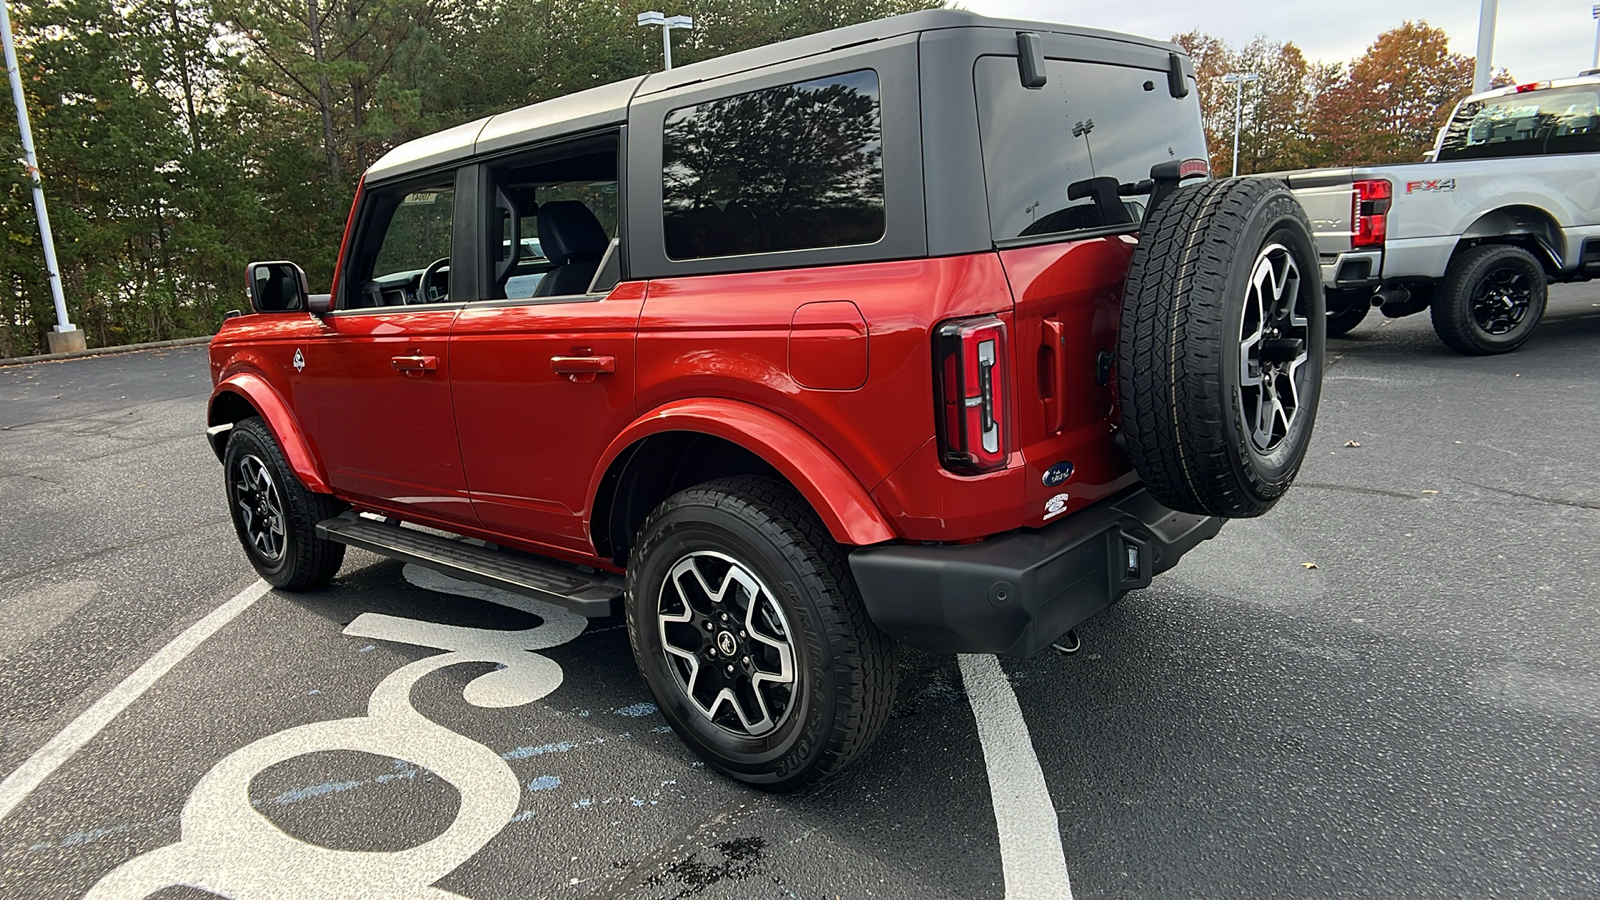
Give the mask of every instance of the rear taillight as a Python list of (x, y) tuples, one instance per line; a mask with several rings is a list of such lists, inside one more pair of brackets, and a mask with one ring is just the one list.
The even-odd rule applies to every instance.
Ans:
[(940, 325), (934, 334), (935, 374), (941, 461), (947, 469), (965, 474), (978, 474), (1004, 467), (1008, 458), (1007, 408), (1009, 401), (1009, 387), (1005, 324), (994, 316), (952, 321)]
[(1354, 182), (1352, 217), (1352, 247), (1380, 247), (1384, 245), (1386, 234), (1386, 215), (1390, 208), (1392, 196), (1392, 184), (1386, 180), (1362, 180)]

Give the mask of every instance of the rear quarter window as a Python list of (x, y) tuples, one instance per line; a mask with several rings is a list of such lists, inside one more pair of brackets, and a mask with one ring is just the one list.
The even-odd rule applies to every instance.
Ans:
[[(1150, 167), (1166, 161), (1207, 158), (1197, 98), (1192, 90), (1186, 98), (1171, 98), (1165, 71), (1095, 63), (1047, 59), (1047, 81), (1043, 88), (1030, 90), (1021, 86), (1016, 57), (984, 56), (975, 61), (974, 78), (991, 229), (995, 241), (1044, 237), (1098, 229), (1135, 228), (1143, 215), (1146, 196), (1108, 196), (1097, 202), (1094, 179), (1114, 179), (1116, 184), (1132, 185), (1150, 177)], [(1100, 182), (1101, 191), (1112, 182)]]
[(875, 70), (858, 71), (771, 88), (673, 110), (665, 118), (663, 141), (663, 210), (666, 253), (674, 261), (874, 243), (885, 233), (885, 194), (879, 84)]

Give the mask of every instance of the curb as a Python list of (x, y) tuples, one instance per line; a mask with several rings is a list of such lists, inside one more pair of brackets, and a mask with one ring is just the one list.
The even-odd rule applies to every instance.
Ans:
[(54, 353), (12, 358), (0, 358), (0, 367), (14, 366), (38, 362), (57, 361), (80, 358), (127, 353), (208, 343), (212, 340), (212, 335), (199, 337), (105, 347), (59, 353)]

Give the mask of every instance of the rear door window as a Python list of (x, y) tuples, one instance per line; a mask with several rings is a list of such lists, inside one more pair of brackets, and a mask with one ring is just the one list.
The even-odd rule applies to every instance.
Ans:
[(1051, 59), (1046, 61), (1047, 82), (1043, 88), (1030, 90), (1020, 84), (1016, 57), (985, 56), (975, 61), (974, 78), (992, 235), (996, 242), (1103, 229), (1134, 229), (1142, 217), (1147, 196), (1118, 193), (1118, 185), (1132, 186), (1150, 177), (1151, 167), (1165, 161), (1207, 158), (1197, 102), (1170, 97), (1166, 71)]
[(1583, 86), (1532, 91), (1461, 104), (1446, 127), (1437, 158), (1441, 160), (1472, 159), (1600, 151), (1600, 86)]
[(874, 243), (885, 234), (885, 192), (879, 82), (876, 71), (861, 70), (700, 103), (669, 112), (664, 122), (663, 209), (666, 252), (670, 259), (687, 260)]

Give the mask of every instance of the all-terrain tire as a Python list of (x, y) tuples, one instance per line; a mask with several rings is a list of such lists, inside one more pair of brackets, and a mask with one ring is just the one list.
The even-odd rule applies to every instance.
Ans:
[(1291, 485), (1308, 448), (1320, 395), (1326, 332), (1325, 302), (1308, 216), (1282, 181), (1244, 178), (1202, 183), (1175, 191), (1146, 224), (1132, 258), (1122, 309), (1118, 353), (1118, 399), (1128, 452), (1142, 481), (1156, 498), (1174, 510), (1227, 517), (1252, 517), (1267, 512)]
[(1467, 355), (1488, 355), (1512, 352), (1528, 340), (1541, 321), (1547, 302), (1547, 280), (1543, 266), (1536, 256), (1520, 246), (1490, 243), (1467, 250), (1453, 260), (1431, 308), (1433, 326), (1440, 339), (1450, 348)]
[(251, 417), (238, 422), (230, 432), (223, 458), (227, 499), (235, 529), (251, 563), (261, 577), (273, 586), (289, 590), (305, 590), (325, 585), (334, 577), (343, 561), (345, 544), (317, 538), (315, 527), (319, 521), (339, 514), (347, 507), (333, 497), (308, 490), (290, 468), (271, 431), (260, 418)]
[[(636, 661), (662, 712), (678, 736), (711, 766), (737, 780), (769, 791), (792, 791), (814, 786), (845, 768), (875, 740), (890, 716), (897, 678), (894, 644), (869, 619), (843, 553), (805, 501), (789, 486), (769, 479), (743, 476), (709, 482), (673, 495), (654, 510), (642, 526), (628, 564), (627, 623)], [(780, 672), (782, 652), (771, 645), (788, 642), (794, 677), (789, 688), (774, 680), (761, 681), (762, 701), (743, 689), (755, 680), (746, 667), (759, 654), (755, 669)], [(742, 705), (734, 707), (720, 698), (725, 683)], [(754, 726), (744, 725), (746, 711), (769, 714)], [(716, 653), (725, 634), (732, 653)], [(695, 653), (692, 673), (685, 649)], [(696, 636), (705, 644), (695, 651)]]
[(1372, 309), (1370, 300), (1371, 290), (1361, 292), (1337, 292), (1343, 295), (1337, 298), (1343, 305), (1342, 309), (1329, 309), (1326, 318), (1326, 336), (1330, 338), (1343, 336), (1363, 322)]

